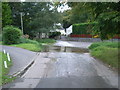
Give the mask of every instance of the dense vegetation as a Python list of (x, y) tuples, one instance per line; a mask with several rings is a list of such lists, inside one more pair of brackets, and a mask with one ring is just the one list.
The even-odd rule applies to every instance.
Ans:
[(11, 24), (20, 28), (21, 28), (21, 19), (20, 15), (22, 11), (23, 23), (23, 32), (24, 34), (28, 34), (32, 40), (34, 38), (37, 36), (39, 38), (41, 37), (41, 33), (46, 33), (46, 34), (50, 32), (50, 30), (54, 30), (54, 26), (56, 22), (57, 24), (60, 20), (61, 19), (57, 17), (60, 17), (60, 14), (58, 12), (56, 7), (54, 7), (54, 4), (49, 2), (37, 2), (39, 3), (33, 2), (28, 2), (26, 3), (22, 2), (24, 3), (16, 2), (11, 2), (7, 3), (4, 3), (3, 5), (4, 7), (4, 4), (8, 4), (10, 6), (12, 14), (12, 20), (13, 22)]
[(65, 11), (63, 17), (64, 15), (63, 22), (66, 27), (70, 25), (71, 24), (87, 23), (90, 22), (98, 22), (98, 24), (96, 24), (93, 30), (93, 33), (97, 35), (99, 35), (102, 40), (106, 39), (110, 39), (116, 35), (119, 35), (120, 33), (119, 24), (120, 26), (120, 2), (76, 2), (72, 3), (74, 2), (69, 2), (68, 5), (72, 8), (69, 10)]
[(96, 24), (99, 24), (96, 22), (91, 22), (89, 23), (83, 23), (77, 24), (73, 24), (73, 28), (72, 26), (73, 33), (71, 34), (92, 34), (93, 28)]
[(116, 68), (120, 68), (118, 66), (120, 61), (119, 60), (118, 58), (120, 58), (119, 55), (120, 43), (116, 42), (96, 42), (98, 43), (93, 43), (89, 48), (91, 51), (91, 55), (101, 60), (111, 66)]
[[(0, 73), (0, 86), (3, 84), (7, 83), (13, 80), (15, 77), (12, 77), (6, 74), (10, 73), (9, 72), (9, 70), (12, 64), (12, 61), (8, 61), (7, 59), (7, 55), (2, 53), (1, 51), (0, 54), (0, 70), (1, 68)], [(4, 60), (7, 62), (8, 68), (5, 68), (4, 65)]]
[(3, 28), (3, 40), (4, 44), (14, 44), (19, 43), (21, 35), (21, 30), (15, 27), (11, 26), (7, 26)]

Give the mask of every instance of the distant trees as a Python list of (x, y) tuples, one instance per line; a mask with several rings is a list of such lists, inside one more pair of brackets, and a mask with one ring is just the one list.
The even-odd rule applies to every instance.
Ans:
[(35, 37), (38, 33), (40, 38), (41, 33), (44, 33), (42, 32), (46, 33), (50, 31), (53, 27), (54, 24), (59, 22), (61, 20), (57, 17), (60, 17), (60, 15), (57, 11), (57, 7), (56, 9), (53, 4), (49, 2), (26, 2), (22, 3), (18, 2), (9, 2), (10, 8), (11, 6), (12, 13), (12, 17), (13, 21), (12, 25), (14, 25), (20, 28), (21, 28), (20, 15), (21, 12), (23, 15), (23, 22), (24, 30), (24, 34), (26, 34), (30, 35), (31, 38)]
[(34, 33), (38, 33), (39, 38), (41, 35), (41, 33), (46, 33), (46, 34), (51, 30), (52, 30), (55, 23), (58, 23), (58, 18), (59, 16), (57, 11), (56, 8), (52, 9), (50, 9), (52, 5), (50, 4), (52, 3), (47, 3), (43, 2), (45, 3), (36, 3), (36, 5), (35, 10), (38, 11), (34, 13), (35, 15), (34, 14), (34, 19), (30, 21), (29, 25), (31, 30), (33, 30)]
[[(68, 11), (70, 12), (69, 15), (70, 23), (74, 24), (79, 23), (81, 23), (97, 21), (98, 23), (94, 28), (94, 33), (98, 34), (102, 40), (105, 39), (109, 39), (113, 37), (114, 35), (119, 34), (120, 34), (120, 28), (119, 30), (120, 20), (120, 2), (91, 2), (93, 3), (87, 2), (78, 2), (80, 3), (73, 2), (69, 2), (68, 4), (72, 9)], [(98, 28), (100, 29), (97, 29)]]

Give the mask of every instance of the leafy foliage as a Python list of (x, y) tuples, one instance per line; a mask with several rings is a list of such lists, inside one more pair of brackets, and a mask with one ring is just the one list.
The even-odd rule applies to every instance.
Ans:
[(70, 20), (72, 23), (73, 24), (79, 23), (90, 22), (96, 21), (98, 22), (93, 29), (93, 33), (99, 35), (102, 40), (106, 39), (110, 39), (116, 35), (117, 33), (119, 36), (120, 32), (119, 26), (120, 24), (120, 2), (93, 2), (95, 3), (87, 2), (79, 2), (75, 3), (77, 2), (72, 3), (74, 2), (69, 2), (68, 5), (72, 8), (70, 12), (71, 12), (69, 16)]
[(14, 44), (19, 43), (21, 35), (21, 30), (15, 27), (11, 26), (7, 26), (3, 28), (3, 40), (4, 44)]
[(7, 25), (10, 25), (12, 22), (12, 16), (11, 9), (8, 3), (7, 2), (3, 2), (5, 3), (2, 3), (2, 25), (3, 27)]
[(95, 25), (99, 23), (95, 22), (90, 22), (88, 23), (83, 23), (77, 24), (73, 24), (72, 31), (73, 29), (73, 33), (71, 34), (92, 34), (92, 30)]
[(60, 36), (61, 33), (59, 32), (50, 32), (49, 34), (49, 38), (54, 38), (58, 36)]
[(42, 44), (44, 43), (47, 44), (55, 43), (56, 41), (53, 39), (37, 39), (38, 42)]
[(23, 14), (23, 22), (24, 30), (24, 34), (27, 34), (31, 37), (29, 38), (33, 38), (37, 36), (35, 35), (41, 35), (39, 34), (37, 33), (43, 33), (41, 32), (45, 33), (49, 32), (52, 28), (54, 24), (59, 22), (60, 20), (61, 19), (57, 17), (60, 17), (60, 15), (57, 11), (57, 8), (54, 7), (53, 9), (53, 4), (49, 2), (26, 2), (22, 3), (18, 2), (10, 2), (9, 4), (12, 10), (13, 18), (13, 22), (14, 20), (13, 25), (14, 25), (20, 28), (21, 27), (20, 16), (21, 11)]
[(70, 10), (66, 10), (68, 11), (64, 11), (62, 15), (63, 15), (62, 22), (63, 20), (63, 27), (65, 30), (66, 33), (66, 28), (68, 28), (71, 24), (70, 16), (71, 14)]
[(28, 39), (21, 37), (20, 39), (20, 43), (28, 43), (35, 44), (39, 44), (37, 41)]
[(95, 30), (100, 36), (102, 40), (105, 39), (109, 39), (113, 37), (114, 35), (119, 34), (120, 34), (120, 28), (119, 30), (120, 20), (120, 11), (119, 13), (120, 2), (116, 3), (108, 2), (110, 3), (94, 3), (90, 5), (92, 5), (91, 7), (95, 10), (93, 11), (95, 14), (96, 19), (99, 23), (97, 27), (99, 27), (99, 29)]

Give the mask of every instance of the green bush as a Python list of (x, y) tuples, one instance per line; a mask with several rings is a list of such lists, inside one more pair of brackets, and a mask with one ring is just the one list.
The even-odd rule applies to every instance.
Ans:
[(0, 41), (2, 41), (2, 34), (0, 34)]
[(20, 39), (20, 43), (28, 43), (35, 44), (39, 44), (36, 40), (32, 40), (21, 37)]
[(93, 44), (89, 47), (89, 49), (93, 49), (101, 45), (97, 43), (95, 43)]
[(98, 43), (93, 43), (89, 48), (89, 49), (93, 49), (99, 47), (99, 46), (103, 46), (113, 48), (120, 48), (120, 42), (96, 42)]
[(97, 24), (99, 23), (96, 22), (91, 22), (87, 23), (83, 23), (77, 24), (73, 24), (72, 31), (73, 29), (73, 33), (71, 34), (91, 34), (92, 32), (93, 27)]
[(7, 26), (3, 28), (3, 43), (6, 44), (15, 44), (19, 43), (21, 35), (22, 35), (21, 32), (21, 30), (13, 26)]
[(53, 39), (38, 39), (36, 40), (40, 43), (55, 43), (55, 40)]
[(49, 34), (49, 38), (54, 38), (61, 35), (61, 33), (59, 32), (50, 32)]

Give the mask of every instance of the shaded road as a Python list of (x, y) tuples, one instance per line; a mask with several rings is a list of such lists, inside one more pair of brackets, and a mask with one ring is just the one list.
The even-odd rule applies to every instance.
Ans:
[(20, 48), (7, 46), (1, 46), (0, 44), (0, 47), (2, 47), (0, 51), (5, 50), (10, 53), (10, 55), (12, 59), (13, 64), (11, 68), (10, 69), (9, 75), (11, 75), (17, 72), (22, 69), (32, 61), (32, 59), (36, 54), (36, 52), (34, 52)]
[(87, 47), (92, 43), (78, 42), (60, 41), (53, 45), (55, 46), (50, 46), (45, 52), (41, 52), (37, 59), (36, 59), (34, 64), (30, 67), (26, 73), (22, 75), (23, 76), (17, 79), (12, 83), (6, 85), (3, 87), (18, 88), (60, 88), (117, 88), (118, 86), (118, 74), (111, 70), (101, 62), (97, 60), (90, 56), (88, 50), (81, 52), (81, 47), (85, 48), (89, 48)]

